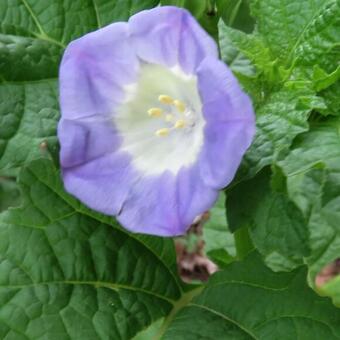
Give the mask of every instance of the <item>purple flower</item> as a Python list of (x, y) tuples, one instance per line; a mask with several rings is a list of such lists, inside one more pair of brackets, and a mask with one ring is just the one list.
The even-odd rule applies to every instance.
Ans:
[(217, 198), (218, 191), (232, 181), (243, 155), (253, 139), (255, 127), (253, 109), (248, 96), (244, 94), (230, 70), (218, 58), (217, 46), (187, 11), (174, 7), (158, 7), (132, 16), (128, 22), (115, 23), (86, 35), (70, 44), (65, 52), (60, 69), (60, 97), (62, 116), (58, 128), (58, 134), (61, 146), (61, 165), (66, 190), (97, 211), (116, 216), (119, 222), (130, 231), (165, 236), (171, 236), (183, 234), (196, 217), (211, 207)]

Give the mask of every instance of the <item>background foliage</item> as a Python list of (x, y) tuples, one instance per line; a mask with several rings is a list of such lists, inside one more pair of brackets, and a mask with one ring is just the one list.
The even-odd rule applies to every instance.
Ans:
[(233, 182), (220, 197), (204, 230), (207, 253), (221, 268), (206, 284), (183, 284), (177, 274), (173, 240), (131, 234), (121, 228), (114, 219), (93, 212), (65, 193), (59, 174), (56, 128), (59, 117), (58, 96), (58, 67), (65, 47), (71, 40), (112, 22), (126, 20), (136, 12), (158, 5), (158, 0), (0, 0), (0, 211), (0, 295), (0, 339), (12, 339), (142, 339), (340, 339), (340, 278), (336, 277), (321, 287), (316, 286), (315, 279), (321, 268), (340, 257), (340, 0), (162, 0), (160, 5), (174, 5), (187, 8), (219, 44), (222, 59), (229, 65), (253, 100), (257, 116), (257, 134)]

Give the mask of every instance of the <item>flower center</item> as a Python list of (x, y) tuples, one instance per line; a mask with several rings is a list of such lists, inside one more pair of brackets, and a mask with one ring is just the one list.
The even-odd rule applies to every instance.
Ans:
[(128, 85), (124, 89), (123, 101), (117, 109), (113, 118), (114, 123), (121, 138), (121, 150), (131, 155), (135, 167), (150, 174), (157, 174), (167, 171), (176, 173), (183, 167), (189, 166), (195, 162), (203, 145), (205, 120), (202, 114), (202, 105), (198, 89), (196, 76), (183, 73), (179, 67), (168, 68), (160, 65), (143, 63), (140, 68), (136, 82)]
[(170, 132), (181, 129), (187, 132), (195, 125), (195, 115), (194, 111), (183, 102), (181, 100), (175, 99), (168, 95), (163, 94), (158, 96), (158, 101), (163, 105), (164, 109), (160, 107), (156, 107), (150, 108), (147, 112), (150, 117), (164, 120), (165, 127), (160, 128), (155, 131), (155, 135), (159, 137), (163, 137), (168, 136)]

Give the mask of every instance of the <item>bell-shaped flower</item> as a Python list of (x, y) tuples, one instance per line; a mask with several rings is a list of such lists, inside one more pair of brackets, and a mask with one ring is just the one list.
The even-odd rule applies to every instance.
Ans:
[(61, 147), (61, 163), (65, 189), (88, 206), (105, 214), (114, 215), (123, 226), (131, 231), (164, 236), (182, 235), (197, 216), (203, 213), (213, 205), (220, 189), (224, 188), (233, 178), (243, 155), (251, 142), (255, 131), (254, 115), (250, 99), (241, 89), (236, 79), (226, 65), (218, 59), (217, 45), (187, 11), (174, 7), (159, 7), (133, 15), (128, 22), (115, 23), (84, 36), (67, 46), (60, 69), (60, 100), (62, 116), (57, 130)]

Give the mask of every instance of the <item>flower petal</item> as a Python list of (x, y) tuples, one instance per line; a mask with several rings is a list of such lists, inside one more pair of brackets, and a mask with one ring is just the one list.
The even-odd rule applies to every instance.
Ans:
[(74, 195), (91, 208), (109, 215), (116, 215), (120, 212), (128, 194), (130, 188), (134, 183), (137, 177), (131, 166), (131, 158), (125, 153), (118, 153), (105, 155), (88, 162), (77, 167), (67, 168), (63, 168), (63, 176), (65, 189), (70, 193)]
[(226, 186), (233, 178), (245, 152), (251, 143), (255, 132), (255, 117), (251, 102), (249, 98), (241, 89), (236, 79), (226, 65), (218, 60), (212, 58), (208, 58), (203, 61), (198, 70), (198, 82), (199, 90), (203, 103), (203, 113), (206, 120), (206, 125), (204, 133), (205, 138), (203, 148), (200, 155), (201, 176), (205, 183), (214, 188), (220, 189)]
[(101, 120), (96, 117), (91, 116), (86, 118), (75, 120), (62, 119), (58, 126), (58, 135), (61, 142), (60, 160), (62, 167), (67, 168), (81, 165), (107, 154), (115, 152), (121, 144), (121, 139), (117, 133), (111, 121), (106, 119)]
[(128, 23), (115, 23), (104, 28), (86, 35), (81, 38), (74, 41), (68, 46), (64, 55), (60, 69), (60, 100), (63, 119), (71, 119), (95, 115), (112, 115), (114, 109), (124, 98), (123, 86), (135, 81), (138, 71), (139, 63), (129, 41), (128, 27)]
[(193, 73), (202, 60), (208, 56), (218, 57), (217, 46), (213, 40), (199, 25), (189, 12), (178, 7), (164, 6), (148, 10), (143, 11), (131, 17), (129, 21), (129, 26), (134, 47), (139, 57), (147, 62), (165, 65), (171, 67), (178, 65), (187, 73)]
[(247, 123), (242, 121), (236, 121), (232, 122), (215, 124), (207, 124), (205, 131), (205, 142), (202, 149), (199, 160), (201, 172), (201, 177), (204, 182), (212, 188), (221, 189), (227, 186), (233, 179), (240, 164), (245, 152), (250, 145), (253, 134), (253, 128), (247, 127)]
[(131, 189), (129, 196), (117, 218), (119, 222), (131, 231), (162, 236), (175, 236), (184, 234), (197, 216), (203, 213), (212, 206), (218, 195), (217, 191), (206, 186), (200, 179), (199, 169), (193, 167), (183, 169), (175, 176), (168, 171), (159, 176), (149, 177), (145, 177), (137, 182)]
[(207, 121), (216, 122), (228, 122), (236, 120), (241, 120), (247, 122), (249, 126), (255, 127), (255, 116), (251, 101), (249, 97), (241, 88), (236, 78), (228, 67), (221, 61), (215, 58), (207, 57), (200, 65), (197, 71), (199, 92), (202, 100), (204, 117)]

